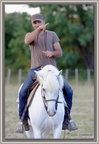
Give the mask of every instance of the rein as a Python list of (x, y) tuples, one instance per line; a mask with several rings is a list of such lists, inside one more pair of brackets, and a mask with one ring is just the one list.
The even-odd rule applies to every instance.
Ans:
[[(59, 97), (59, 92), (58, 95), (57, 99), (50, 99), (46, 100), (45, 95), (43, 95), (43, 85), (41, 88), (41, 93), (43, 101), (46, 111), (47, 111), (47, 109), (46, 102), (48, 102), (55, 101), (56, 103), (55, 107), (57, 111), (57, 109), (58, 103), (63, 103), (59, 101), (58, 102)], [(47, 113), (48, 113), (49, 112), (47, 112)]]

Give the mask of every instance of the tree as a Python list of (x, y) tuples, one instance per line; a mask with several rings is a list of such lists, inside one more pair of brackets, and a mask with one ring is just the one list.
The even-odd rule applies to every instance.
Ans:
[[(13, 55), (11, 53), (11, 49), (8, 45), (11, 39), (14, 38), (15, 38), (14, 33), (16, 30), (18, 25), (16, 19), (16, 18), (18, 15), (19, 14), (16, 15), (16, 13), (9, 14), (5, 13), (5, 61), (6, 65), (12, 64), (13, 60)], [(9, 58), (10, 56), (10, 60)]]
[[(25, 13), (22, 14), (16, 13), (13, 14), (15, 16), (14, 19), (10, 19), (10, 23), (15, 23), (15, 25), (13, 24), (14, 29), (12, 29), (13, 33), (14, 34), (10, 36), (11, 26), (10, 29), (8, 24), (7, 27), (8, 31), (9, 30), (9, 39), (8, 44), (6, 40), (6, 54), (7, 56), (9, 51), (11, 58), (10, 56), (11, 62), (8, 64), (10, 64), (10, 68), (11, 66), (14, 70), (15, 71), (19, 69), (20, 68), (22, 68), (26, 70), (29, 68), (30, 62), (30, 52), (28, 46), (27, 47), (24, 43), (25, 34), (30, 31), (32, 31), (31, 23), (29, 22), (28, 21), (30, 16)], [(6, 57), (6, 60), (8, 61), (9, 58)], [(8, 23), (7, 19), (6, 17), (6, 23)], [(10, 14), (8, 15), (8, 16), (10, 15), (11, 18), (12, 14)], [(6, 62), (6, 67), (8, 63)], [(13, 63), (13, 68), (11, 64)]]
[[(39, 7), (41, 8), (41, 13), (45, 16), (46, 22), (49, 22), (48, 28), (51, 30), (55, 31), (57, 33), (61, 40), (61, 45), (64, 53), (63, 58), (64, 67), (66, 66), (70, 66), (70, 67), (74, 65), (74, 66), (77, 65), (77, 61), (79, 64), (79, 59), (80, 61), (82, 57), (87, 68), (92, 69), (94, 69), (94, 6), (91, 4), (76, 4), (78, 5), (72, 4), (49, 4), (41, 5), (40, 3)], [(69, 59), (73, 58), (72, 59), (72, 60)], [(34, 5), (29, 5), (32, 6)], [(65, 63), (64, 61), (65, 59)]]
[[(45, 17), (46, 23), (49, 22), (49, 24), (47, 27), (48, 30), (51, 30), (56, 32), (60, 39), (60, 43), (63, 51), (63, 55), (61, 58), (57, 59), (56, 58), (59, 69), (64, 69), (69, 68), (73, 69), (76, 67), (86, 68), (94, 69), (94, 6), (91, 4), (76, 4), (78, 5), (72, 4), (41, 4), (37, 5), (28, 5), (33, 7), (37, 7), (39, 6), (41, 10), (41, 12)], [(24, 44), (24, 38), (26, 33), (29, 32), (33, 31), (33, 28), (30, 21), (30, 17), (31, 16), (26, 13), (22, 13), (22, 14), (18, 13), (15, 13), (11, 14), (5, 14), (5, 61), (6, 67), (8, 66), (12, 67), (16, 72), (19, 68), (22, 68), (27, 70), (29, 68), (30, 62), (30, 53), (29, 48), (28, 46)], [(13, 68), (12, 66), (13, 62), (14, 63)]]

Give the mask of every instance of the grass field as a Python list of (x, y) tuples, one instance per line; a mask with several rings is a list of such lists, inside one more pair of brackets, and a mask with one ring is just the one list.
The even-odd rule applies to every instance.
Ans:
[[(73, 87), (74, 94), (73, 101), (73, 105), (71, 115), (73, 119), (77, 122), (79, 128), (77, 131), (69, 132), (68, 129), (65, 133), (65, 138), (68, 139), (93, 139), (94, 137), (94, 87), (95, 86), (86, 84), (82, 85), (78, 85), (78, 86), (73, 84), (73, 85), (71, 84), (72, 89)], [(17, 94), (19, 87), (19, 86), (14, 84), (12, 85), (6, 85), (5, 88), (5, 129), (4, 127), (5, 133), (5, 139), (21, 139), (26, 138), (25, 134), (19, 134), (15, 133), (14, 129), (16, 125), (18, 122), (18, 115), (16, 99), (17, 98)], [(62, 131), (62, 139), (64, 136), (64, 131)]]

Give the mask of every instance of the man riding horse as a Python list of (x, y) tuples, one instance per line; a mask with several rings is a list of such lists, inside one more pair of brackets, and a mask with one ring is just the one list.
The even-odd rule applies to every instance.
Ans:
[[(24, 82), (22, 87), (19, 93), (19, 119), (21, 120), (24, 109), (27, 102), (27, 96), (28, 90), (34, 82), (35, 80), (34, 75), (35, 77), (35, 70), (37, 71), (41, 69), (44, 66), (49, 64), (54, 66), (57, 67), (56, 64), (55, 58), (61, 57), (62, 55), (62, 50), (59, 41), (60, 41), (56, 33), (52, 31), (46, 30), (46, 27), (48, 24), (49, 23), (45, 24), (44, 18), (42, 14), (36, 14), (31, 17), (31, 23), (35, 30), (31, 32), (26, 34), (25, 39), (25, 44), (28, 45), (29, 45), (31, 53), (31, 67), (28, 75)], [(65, 109), (65, 111), (63, 125), (62, 129), (64, 130), (67, 129), (70, 131), (75, 130), (79, 129), (78, 128), (74, 120), (72, 120), (70, 114), (72, 106), (72, 101), (73, 91), (64, 78), (64, 86), (63, 91), (64, 97), (66, 101), (68, 108), (64, 107)], [(28, 117), (29, 119), (28, 112), (28, 108), (25, 113), (24, 118), (22, 121), (25, 131), (27, 131), (29, 130)], [(17, 130), (17, 132), (19, 131), (21, 130)]]

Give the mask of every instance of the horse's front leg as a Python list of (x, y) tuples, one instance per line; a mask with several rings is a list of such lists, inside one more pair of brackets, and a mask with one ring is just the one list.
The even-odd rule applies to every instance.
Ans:
[(29, 131), (25, 131), (27, 138), (31, 139), (35, 137), (34, 136), (32, 126), (30, 126), (30, 130)]
[(34, 138), (42, 138), (41, 133), (41, 131), (39, 129), (35, 128), (33, 128), (34, 134)]
[(62, 129), (62, 125), (60, 125), (54, 129), (54, 133), (53, 134), (54, 138), (60, 138), (61, 136)]

